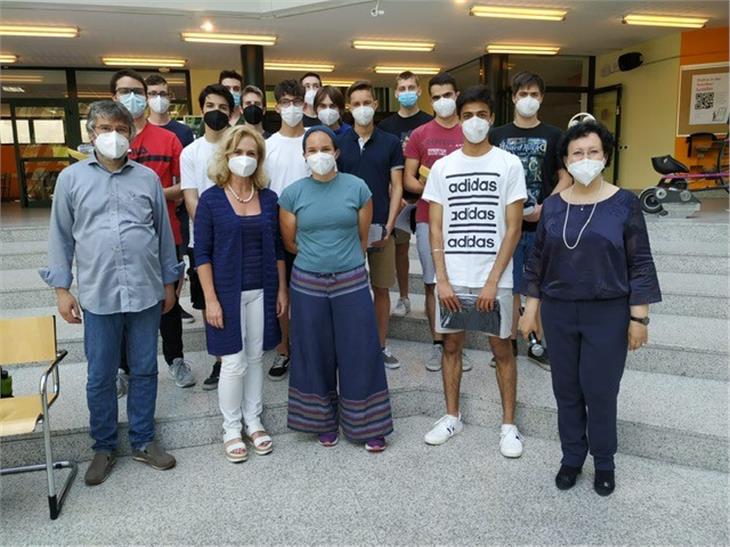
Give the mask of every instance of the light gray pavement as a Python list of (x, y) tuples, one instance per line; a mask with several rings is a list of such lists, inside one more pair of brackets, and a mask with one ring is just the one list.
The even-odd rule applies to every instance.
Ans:
[(91, 489), (83, 484), (84, 464), (58, 521), (48, 521), (43, 475), (3, 477), (0, 501), (3, 510), (1, 544), (346, 544), (458, 545), (519, 544), (719, 545), (728, 543), (728, 500), (727, 475), (619, 455), (617, 459), (617, 489), (611, 497), (601, 498), (592, 490), (592, 464), (589, 460), (574, 490), (559, 492), (552, 481), (561, 458), (558, 443), (528, 438), (522, 459), (508, 460), (499, 455), (497, 431), (471, 425), (442, 447), (427, 447), (421, 438), (431, 425), (430, 419), (416, 417), (397, 420), (385, 454), (368, 454), (361, 446), (344, 441), (331, 450), (318, 446), (310, 436), (291, 433), (274, 437), (275, 453), (237, 465), (226, 463), (219, 444), (174, 451), (179, 465), (168, 472), (155, 471), (127, 458), (121, 458), (107, 482)]

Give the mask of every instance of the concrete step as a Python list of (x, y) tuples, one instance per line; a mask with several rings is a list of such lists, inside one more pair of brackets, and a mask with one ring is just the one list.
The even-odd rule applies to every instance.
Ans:
[[(728, 283), (727, 276), (693, 273), (657, 272), (663, 298), (662, 302), (652, 305), (652, 312), (662, 314), (695, 317), (706, 317), (727, 319), (730, 315), (730, 301), (728, 297)], [(413, 294), (424, 294), (424, 289), (420, 263), (418, 259), (410, 258), (409, 263), (409, 291)]]
[(675, 218), (669, 219), (652, 215), (645, 215), (646, 222), (652, 244), (659, 241), (684, 242), (703, 242), (708, 243), (723, 242), (728, 243), (728, 214), (726, 213), (714, 222), (705, 222), (700, 219), (683, 219)]
[[(725, 381), (729, 380), (728, 361), (728, 322), (722, 319), (693, 317), (689, 318), (652, 313), (652, 322), (649, 329), (649, 341), (646, 346), (635, 352), (630, 352), (627, 361), (627, 368), (640, 371)], [(431, 335), (425, 313), (425, 295), (411, 294), (410, 298), (412, 306), (411, 314), (405, 317), (391, 316), (389, 327), (389, 337), (393, 339), (406, 340), (427, 343), (431, 341)], [(489, 351), (487, 336), (477, 333), (467, 333), (467, 347)], [(391, 301), (393, 308), (399, 297), (397, 293), (391, 292)], [(526, 347), (521, 338), (519, 344), (521, 354), (526, 354)]]
[[(627, 370), (624, 376), (619, 403), (619, 452), (667, 462), (728, 472), (727, 382), (717, 381)], [(167, 374), (165, 364), (160, 359), (160, 377), (157, 410), (158, 431), (167, 447), (180, 448), (218, 442), (220, 435), (221, 419), (218, 412), (216, 393), (201, 390), (202, 379), (208, 374), (211, 360), (205, 354), (187, 354), (199, 385), (186, 389), (176, 388)], [(402, 364), (401, 369), (388, 371), (394, 417), (398, 418), (425, 415), (435, 419), (443, 414), (443, 399), (440, 374), (427, 372), (423, 364), (430, 350), (429, 344), (393, 340), (389, 345)], [(84, 395), (85, 363), (68, 363), (61, 365), (62, 392), (52, 416), (57, 453), (82, 460), (90, 458), (87, 429), (88, 417)], [(519, 374), (517, 423), (525, 436), (551, 440), (557, 440), (556, 410), (549, 374), (520, 356), (518, 360)], [(501, 403), (493, 371), (487, 365), (491, 355), (485, 351), (469, 350), (476, 367), (462, 381), (462, 410), (467, 423), (488, 426), (495, 430), (501, 419)], [(264, 422), (275, 435), (286, 431), (287, 382), (272, 382), (266, 379), (264, 391)], [(13, 466), (41, 447), (40, 432), (3, 441), (3, 464)], [(40, 368), (35, 365), (16, 369), (13, 376), (15, 393), (29, 393), (36, 389)], [(120, 407), (120, 422), (126, 422), (123, 401)], [(130, 452), (126, 441), (122, 444), (121, 453)], [(121, 439), (126, 439), (126, 425), (122, 425)]]
[[(3, 538), (5, 544), (231, 544), (253, 536), (258, 544), (399, 545), (512, 545), (523, 544), (724, 545), (728, 543), (727, 510), (726, 474), (658, 462), (621, 454), (617, 458), (617, 488), (608, 500), (598, 497), (592, 490), (593, 470), (589, 459), (575, 488), (568, 492), (557, 492), (553, 482), (561, 451), (557, 442), (528, 437), (523, 457), (514, 461), (503, 458), (497, 450), (496, 427), (467, 426), (463, 432), (441, 447), (427, 447), (421, 439), (433, 421), (424, 417), (397, 418), (387, 451), (379, 455), (367, 454), (360, 445), (343, 441), (334, 449), (322, 449), (309, 436), (293, 433), (274, 436), (275, 452), (263, 458), (252, 455), (245, 464), (231, 465), (224, 460), (220, 442), (174, 451), (177, 467), (163, 473), (121, 457), (105, 484), (92, 488), (83, 485), (84, 464), (58, 521), (48, 520), (43, 473), (4, 477), (0, 502), (3, 512)], [(240, 528), (243, 514), (250, 523), (270, 523), (255, 531)], [(254, 504), (242, 491), (243, 484), (247, 492), (260, 493)], [(179, 496), (185, 490), (196, 495)]]

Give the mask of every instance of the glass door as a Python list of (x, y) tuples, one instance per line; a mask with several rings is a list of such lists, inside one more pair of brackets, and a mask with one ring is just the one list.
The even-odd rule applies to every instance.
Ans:
[(58, 175), (70, 162), (68, 150), (69, 140), (68, 121), (70, 117), (68, 104), (66, 100), (20, 99), (9, 101), (12, 136), (15, 152), (21, 205), (25, 207), (50, 206)]
[(613, 152), (613, 159), (611, 164), (604, 172), (605, 179), (615, 184), (618, 184), (620, 142), (621, 118), (621, 103), (622, 85), (611, 86), (595, 89), (593, 96), (593, 104), (592, 113), (596, 119), (606, 126), (609, 131), (614, 135), (615, 141), (615, 148)]

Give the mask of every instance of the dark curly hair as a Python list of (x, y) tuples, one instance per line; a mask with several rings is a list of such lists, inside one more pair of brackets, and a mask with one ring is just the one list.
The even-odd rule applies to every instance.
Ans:
[(613, 135), (604, 125), (597, 121), (589, 120), (574, 125), (565, 132), (559, 144), (559, 156), (564, 168), (565, 166), (565, 158), (567, 157), (569, 144), (573, 141), (587, 136), (591, 134), (595, 134), (601, 139), (606, 168), (610, 166), (613, 154), (615, 144), (615, 140)]

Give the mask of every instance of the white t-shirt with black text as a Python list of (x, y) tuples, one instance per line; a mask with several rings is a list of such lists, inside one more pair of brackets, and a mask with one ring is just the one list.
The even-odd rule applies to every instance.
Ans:
[[(208, 167), (213, 155), (217, 148), (218, 143), (211, 143), (203, 136), (198, 138), (183, 149), (180, 158), (180, 166), (181, 178), (180, 182), (182, 190), (191, 189), (197, 189), (199, 199), (204, 191), (216, 184), (208, 178)], [(190, 223), (190, 231), (189, 248), (194, 247), (194, 241), (193, 222), (191, 218)]]
[(303, 154), (303, 136), (293, 137), (286, 137), (277, 132), (266, 140), (266, 152), (265, 171), (270, 180), (268, 187), (280, 196), (284, 189), (297, 180), (307, 177), (310, 173)]
[[(526, 199), (526, 187), (523, 167), (519, 157), (494, 146), (487, 154), (477, 157), (467, 156), (460, 148), (433, 163), (422, 197), (427, 201), (438, 203), (443, 207), (442, 231), (443, 235), (443, 250), (448, 278), (452, 286), (461, 286), (473, 288), (483, 287), (493, 266), (506, 231), (506, 209), (509, 204)], [(512, 263), (511, 259), (498, 284), (499, 288), (513, 288)]]

